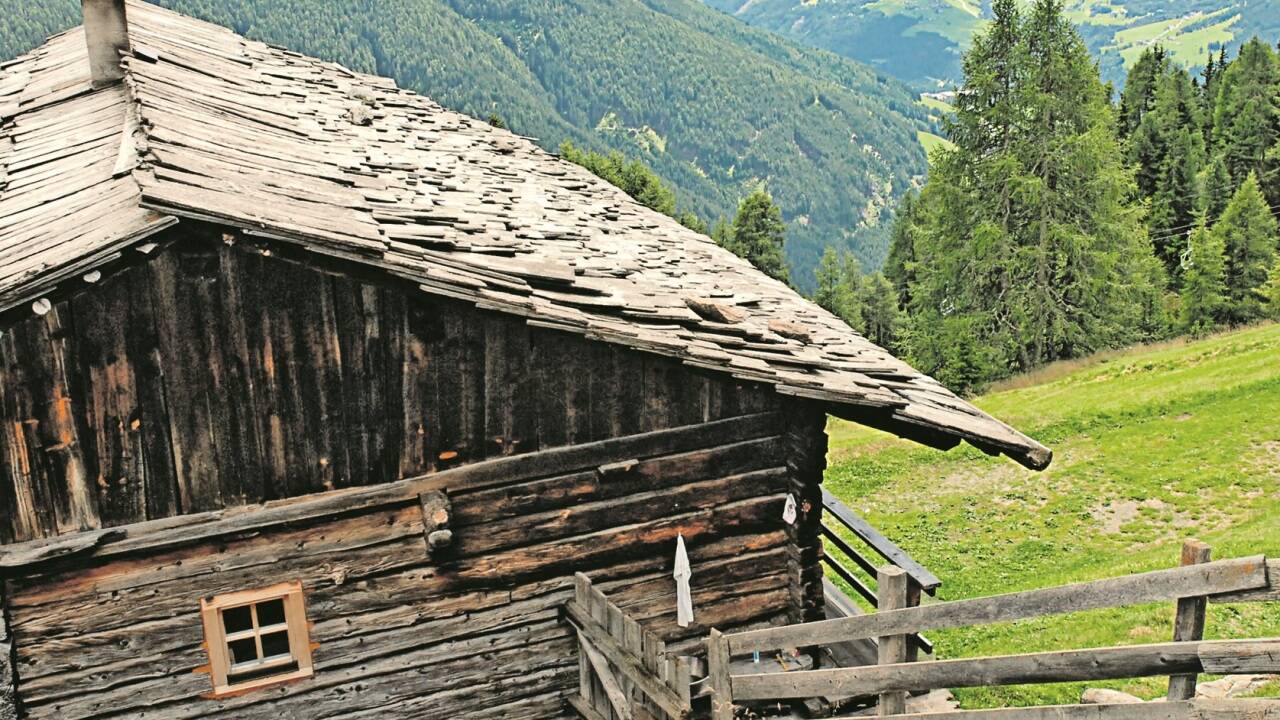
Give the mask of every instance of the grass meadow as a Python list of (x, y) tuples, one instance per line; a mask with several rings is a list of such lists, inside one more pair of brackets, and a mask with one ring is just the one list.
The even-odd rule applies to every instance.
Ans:
[[(1038, 474), (964, 446), (943, 454), (844, 421), (832, 420), (827, 487), (944, 580), (938, 597), (958, 599), (1062, 584), (1175, 566), (1183, 539), (1195, 537), (1212, 545), (1215, 559), (1256, 554), (1280, 557), (1280, 325), (1269, 325), (1197, 340), (1136, 349), (1053, 366), (1011, 381), (976, 400), (976, 404), (1055, 449), (1055, 461), (1049, 470)], [(1034, 621), (932, 632), (940, 659), (1169, 641), (1175, 608), (1169, 604), (1109, 611), (1094, 611)], [(1150, 698), (1164, 694), (1166, 680), (1157, 679), (960, 690), (956, 694), (965, 708), (1077, 702), (1084, 686), (1110, 687)], [(1280, 636), (1280, 604), (1240, 606), (1210, 605), (1207, 638)], [(1271, 684), (1262, 693), (1280, 696), (1280, 684)]]

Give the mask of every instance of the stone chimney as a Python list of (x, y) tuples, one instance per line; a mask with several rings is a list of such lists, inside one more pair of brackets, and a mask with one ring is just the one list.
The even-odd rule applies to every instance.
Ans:
[(94, 88), (107, 86), (118, 82), (124, 77), (120, 53), (130, 49), (125, 0), (82, 0), (84, 27)]

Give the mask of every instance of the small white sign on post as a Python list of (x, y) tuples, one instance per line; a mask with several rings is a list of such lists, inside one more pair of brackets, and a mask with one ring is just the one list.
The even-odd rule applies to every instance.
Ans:
[(786, 499), (783, 515), (784, 521), (789, 525), (794, 524), (797, 518), (798, 510), (796, 501), (794, 495), (789, 494)]
[(673, 575), (677, 585), (677, 622), (680, 627), (688, 627), (693, 621), (693, 609), (690, 585), (691, 569), (686, 548), (682, 535), (678, 535)]

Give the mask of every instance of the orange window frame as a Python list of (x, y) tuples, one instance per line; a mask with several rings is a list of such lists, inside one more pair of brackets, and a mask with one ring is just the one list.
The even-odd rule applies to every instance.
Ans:
[[(219, 697), (262, 689), (314, 676), (312, 652), (303, 588), (300, 582), (288, 582), (256, 590), (242, 591), (201, 599), (201, 614), (213, 686), (213, 697)], [(236, 681), (237, 668), (230, 645), (251, 638), (255, 641), (258, 659), (239, 669), (239, 673), (250, 672), (252, 677), (243, 681)], [(252, 624), (251, 629), (228, 634), (224, 620), (225, 611), (249, 607)], [(264, 657), (262, 637), (287, 631), (289, 656)], [(263, 627), (259, 625), (257, 607), (278, 600), (282, 602), (285, 622)], [(283, 672), (272, 674), (271, 669), (280, 667)]]

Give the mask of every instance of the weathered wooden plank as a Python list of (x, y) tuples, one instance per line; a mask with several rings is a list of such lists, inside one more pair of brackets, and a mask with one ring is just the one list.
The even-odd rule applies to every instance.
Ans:
[(173, 516), (178, 513), (178, 491), (168, 419), (169, 408), (165, 394), (163, 363), (160, 349), (153, 292), (150, 286), (150, 276), (143, 268), (135, 267), (119, 274), (109, 281), (127, 284), (130, 293), (129, 310), (129, 329), (126, 335), (126, 349), (132, 365), (136, 395), (136, 415), (130, 419), (129, 428), (141, 436), (139, 458), (135, 459), (135, 469), (141, 474), (140, 481), (145, 498), (145, 519), (153, 519)]
[(23, 404), (13, 412), (22, 428), (14, 435), (30, 473), (25, 473), (32, 483), (32, 501), (46, 533), (68, 533), (101, 527), (96, 500), (96, 483), (88, 476), (81, 437), (88, 431), (75, 406), (74, 377), (76, 350), (71, 334), (73, 321), (69, 302), (56, 303), (43, 317), (34, 318), (15, 338), (15, 376), (11, 374), (11, 397)]
[(168, 418), (179, 496), (179, 512), (196, 512), (215, 509), (222, 505), (219, 469), (223, 466), (214, 442), (214, 418), (210, 409), (215, 400), (209, 396), (214, 391), (202, 372), (211, 351), (195, 338), (202, 338), (198, 319), (193, 316), (192, 298), (186, 297), (179, 285), (181, 276), (177, 257), (171, 253), (162, 253), (148, 264), (154, 305), (166, 311), (156, 313), (158, 341), (164, 368), (165, 396), (168, 401)]
[[(905, 571), (895, 566), (887, 566), (879, 570), (877, 577), (877, 607), (879, 611), (891, 611), (907, 607), (909, 577)], [(908, 636), (904, 634), (878, 637), (878, 664), (883, 665), (897, 665), (907, 662)], [(877, 708), (877, 715), (884, 716), (905, 713), (906, 703), (906, 693), (901, 691), (890, 691), (880, 693)]]
[(897, 633), (995, 623), (1040, 616), (1172, 600), (1187, 596), (1219, 594), (1259, 588), (1267, 584), (1265, 560), (1261, 555), (1167, 570), (1161, 570), (1121, 577), (975, 599), (932, 604), (914, 608), (817, 622), (798, 626), (757, 631), (729, 636), (734, 653), (813, 644), (834, 639), (857, 639)]
[(39, 387), (29, 379), (32, 374), (19, 359), (25, 357), (28, 336), (36, 321), (29, 321), (28, 325), (16, 328), (0, 337), (1, 376), (0, 395), (4, 400), (3, 409), (4, 422), (0, 427), (0, 444), (3, 448), (6, 486), (0, 496), (8, 511), (0, 518), (6, 525), (6, 532), (9, 542), (29, 541), (57, 533), (48, 496), (39, 449), (40, 445), (34, 434), (34, 394)]
[(712, 691), (711, 704), (711, 720), (734, 720), (734, 689), (731, 684), (730, 669), (731, 659), (730, 648), (725, 636), (714, 628), (707, 643), (708, 683)]
[[(1198, 641), (1203, 639), (1207, 602), (1205, 597), (1191, 597), (1178, 599), (1174, 626), (1173, 641)], [(1197, 675), (1171, 676), (1167, 696), (1169, 701), (1190, 700), (1195, 697), (1197, 686)], [(1194, 540), (1184, 542), (1181, 554), (1181, 565), (1186, 566), (1207, 563), (1211, 558), (1211, 550), (1207, 544)]]
[(894, 716), (893, 720), (1042, 720), (1274, 720), (1280, 717), (1280, 700), (1258, 699), (1201, 699), (1196, 701), (1105, 705), (1068, 705), (943, 712)]
[[(610, 633), (606, 624), (600, 621), (599, 612), (582, 607), (575, 602), (571, 602), (565, 606), (567, 614), (585, 637), (612, 665), (620, 670), (640, 690), (667, 713), (676, 718), (683, 718), (688, 714), (688, 708), (682, 704), (682, 699), (644, 667), (641, 660), (626, 650)], [(599, 596), (595, 602), (603, 600), (603, 596)]]
[(211, 266), (211, 277), (200, 277), (201, 284), (210, 284), (211, 306), (205, 329), (208, 346), (214, 353), (209, 362), (214, 374), (217, 443), (226, 464), (220, 467), (223, 502), (229, 504), (251, 504), (260, 502), (267, 497), (264, 485), (264, 447), (263, 428), (260, 422), (262, 407), (254, 381), (247, 317), (249, 310), (244, 294), (244, 284), (253, 281), (246, 271), (245, 255), (227, 243), (235, 241), (235, 236), (218, 234), (216, 263)]
[(583, 631), (579, 631), (578, 635), (579, 647), (583, 655), (587, 657), (596, 677), (604, 688), (606, 696), (615, 716), (621, 720), (631, 720), (632, 716), (630, 709), (631, 705), (629, 697), (615, 677), (607, 659), (593, 644)]
[(1258, 602), (1280, 601), (1280, 558), (1266, 560), (1266, 566), (1267, 584), (1261, 587), (1212, 595), (1208, 601), (1212, 603)]
[(73, 314), (94, 321), (75, 324), (77, 354), (75, 370), (81, 379), (79, 410), (84, 413), (89, 434), (84, 438), (87, 472), (96, 478), (97, 503), (102, 521), (107, 527), (146, 520), (147, 514), (143, 470), (138, 465), (145, 462), (146, 454), (141, 441), (136, 385), (131, 356), (126, 345), (130, 314), (130, 287), (113, 282), (95, 292), (83, 293), (70, 300)]
[(731, 680), (735, 699), (779, 699), (836, 696), (858, 696), (898, 691), (1129, 678), (1199, 672), (1280, 672), (1280, 640), (1192, 642), (1037, 653), (1031, 654), (788, 673), (780, 676), (736, 676)]

